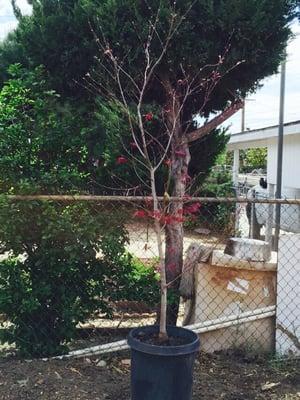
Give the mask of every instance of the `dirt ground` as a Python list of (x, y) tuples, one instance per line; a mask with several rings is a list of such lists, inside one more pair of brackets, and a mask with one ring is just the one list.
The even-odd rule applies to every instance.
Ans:
[[(132, 222), (126, 225), (129, 235), (130, 240), (127, 249), (130, 253), (141, 259), (151, 259), (158, 256), (156, 237), (153, 227), (141, 222)], [(227, 237), (224, 233), (220, 232), (209, 232), (209, 234), (201, 234), (197, 233), (193, 230), (186, 230), (184, 236), (184, 251), (186, 251), (190, 244), (197, 241), (200, 244), (205, 244), (208, 246), (212, 246), (217, 249), (222, 249), (224, 248)], [(164, 234), (163, 239), (164, 241)]]
[[(84, 359), (68, 361), (53, 361), (49, 362), (37, 361), (28, 362), (15, 360), (0, 360), (0, 400), (118, 400), (130, 400), (129, 379), (130, 367), (129, 354), (123, 353), (100, 359)], [(196, 362), (193, 400), (256, 400), (260, 399), (269, 400), (300, 400), (300, 364), (294, 363), (278, 362), (246, 356), (241, 353), (222, 354), (208, 355), (200, 354)]]

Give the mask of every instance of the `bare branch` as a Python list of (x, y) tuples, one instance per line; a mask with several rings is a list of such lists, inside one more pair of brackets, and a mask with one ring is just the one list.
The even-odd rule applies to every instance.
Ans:
[(205, 124), (198, 129), (186, 135), (186, 141), (189, 143), (193, 142), (208, 135), (210, 133), (221, 124), (227, 120), (237, 112), (244, 106), (244, 101), (242, 100), (238, 100), (240, 101), (235, 102), (228, 107), (221, 113)]

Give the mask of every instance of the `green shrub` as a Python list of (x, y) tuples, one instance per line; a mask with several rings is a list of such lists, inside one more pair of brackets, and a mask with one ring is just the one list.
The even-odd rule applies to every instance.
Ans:
[(159, 276), (152, 265), (147, 266), (137, 258), (133, 258), (131, 255), (127, 255), (127, 259), (119, 266), (118, 283), (118, 288), (114, 295), (115, 300), (124, 300), (142, 302), (150, 306), (156, 306), (159, 302)]
[[(234, 211), (234, 204), (230, 203), (211, 203), (209, 204), (203, 204), (200, 215), (200, 221), (209, 225), (214, 230), (219, 232), (230, 231), (232, 223), (232, 214)], [(200, 193), (201, 196), (208, 197), (234, 197), (234, 191), (230, 172), (226, 171), (227, 170), (222, 168), (219, 170), (213, 170), (202, 186)]]
[(22, 356), (48, 356), (66, 352), (68, 343), (74, 338), (78, 323), (90, 318), (95, 311), (111, 315), (110, 302), (121, 299), (146, 300), (154, 296), (157, 285), (155, 274), (152, 269), (143, 268), (133, 261), (132, 257), (126, 254), (125, 247), (128, 235), (122, 225), (122, 219), (118, 212), (99, 212), (81, 203), (75, 203), (64, 205), (52, 202), (10, 202), (4, 197), (0, 198), (0, 240), (2, 252), (9, 251), (9, 257), (0, 263), (0, 312), (6, 315), (10, 323), (7, 329), (2, 331), (1, 340), (10, 343), (15, 343)]
[[(92, 316), (94, 311), (111, 314), (111, 301), (127, 299), (154, 301), (158, 282), (152, 269), (137, 267), (137, 263), (124, 251), (128, 238), (124, 225), (124, 209), (95, 208), (82, 203), (62, 204), (51, 202), (9, 202), (4, 196), (0, 201), (0, 253), (9, 252), (9, 258), (0, 263), (0, 313), (6, 314), (11, 324), (2, 334), (2, 341), (14, 342), (23, 356), (40, 356), (57, 354), (66, 351), (68, 342), (75, 336), (76, 325)], [(13, 194), (76, 193), (89, 185), (93, 155), (98, 157), (103, 141), (97, 137), (98, 147), (91, 153), (90, 133), (79, 113), (60, 100), (59, 94), (49, 88), (44, 69), (38, 68), (28, 71), (17, 64), (9, 68), (10, 77), (0, 92), (0, 188), (2, 192)], [(103, 122), (107, 118), (107, 129), (111, 130), (118, 121), (114, 113), (103, 110)], [(144, 287), (149, 284), (150, 290)], [(113, 149), (115, 142), (111, 140)]]

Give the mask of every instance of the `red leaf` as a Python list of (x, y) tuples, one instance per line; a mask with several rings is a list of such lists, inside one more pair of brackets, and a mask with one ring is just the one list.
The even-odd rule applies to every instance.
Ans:
[(151, 216), (155, 219), (160, 220), (162, 216), (161, 212), (159, 211), (153, 211), (151, 214)]
[(194, 214), (198, 212), (201, 207), (201, 204), (199, 203), (194, 203), (189, 205), (184, 208), (184, 213), (185, 215)]
[(127, 158), (126, 158), (123, 156), (119, 156), (116, 161), (118, 165), (126, 164), (128, 162)]
[(176, 223), (180, 223), (184, 222), (185, 218), (180, 214), (176, 215), (172, 215), (168, 214), (169, 215), (164, 216), (161, 218), (161, 222), (167, 225), (173, 224)]
[(170, 215), (166, 215), (164, 218), (164, 223), (167, 225), (169, 225), (173, 223), (174, 221), (174, 216)]
[(148, 121), (152, 121), (154, 116), (153, 117), (153, 113), (147, 113), (145, 116), (145, 120)]
[(174, 222), (182, 223), (186, 220), (185, 219), (183, 216), (177, 216), (179, 217), (174, 217)]
[(141, 210), (138, 210), (134, 212), (133, 217), (142, 218), (143, 218), (147, 217), (147, 213), (145, 211)]

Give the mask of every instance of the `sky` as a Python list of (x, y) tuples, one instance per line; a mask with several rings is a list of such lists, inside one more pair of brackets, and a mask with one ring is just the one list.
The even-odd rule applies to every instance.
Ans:
[[(246, 101), (245, 124), (247, 129), (255, 129), (278, 124), (279, 116), (280, 74), (268, 78), (263, 81), (263, 87), (259, 90)], [(300, 24), (295, 24), (293, 27), (295, 38), (289, 42), (287, 51), (288, 55), (287, 62), (285, 113), (285, 122), (300, 120)], [(10, 0), (0, 0), (0, 40), (4, 38), (8, 33), (16, 27), (17, 22), (13, 14)], [(241, 131), (241, 111), (225, 123), (231, 126), (230, 132), (235, 133)], [(28, 4), (26, 0), (17, 0), (17, 4), (21, 9), (23, 13), (30, 13), (31, 8)]]
[[(0, 0), (0, 40), (1, 40), (7, 35), (9, 31), (13, 30), (16, 26), (17, 22), (13, 14), (13, 12), (11, 4), (11, 0)], [(24, 14), (26, 14), (30, 13), (31, 8), (32, 7), (28, 5), (27, 0), (17, 0), (17, 4), (21, 9)]]
[[(268, 126), (277, 125), (279, 121), (280, 82), (280, 73), (265, 79), (263, 82), (263, 87), (254, 94), (250, 96), (246, 102), (245, 113), (245, 127), (251, 129), (261, 128)], [(295, 37), (288, 45), (287, 52), (286, 77), (285, 108), (285, 122), (290, 122), (300, 120), (300, 24), (292, 26)], [(231, 133), (241, 132), (241, 111), (228, 121), (231, 123)]]

